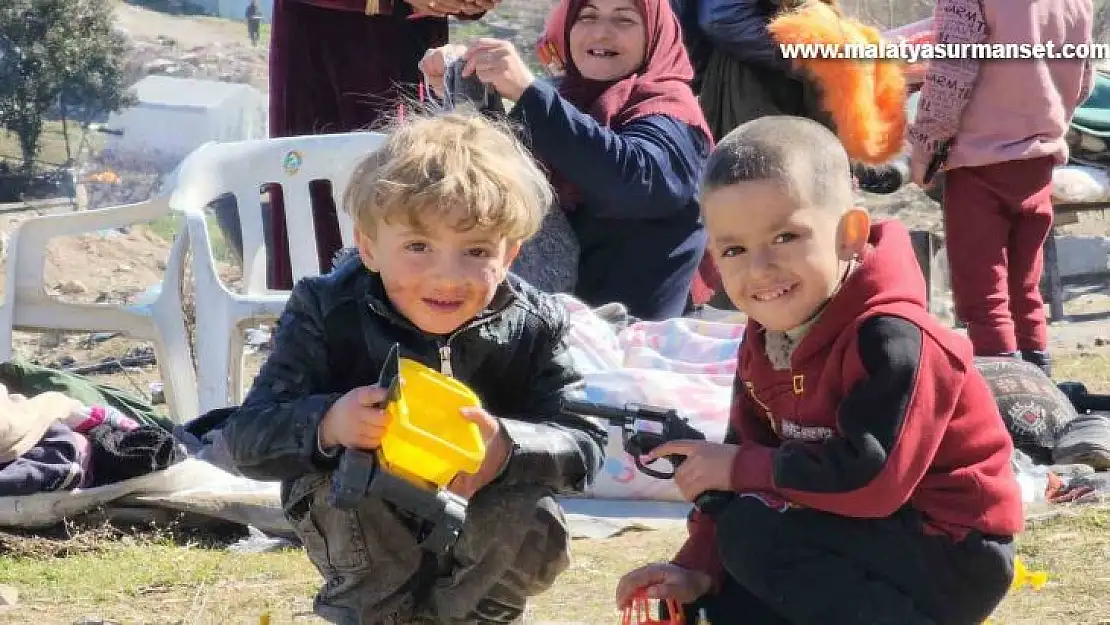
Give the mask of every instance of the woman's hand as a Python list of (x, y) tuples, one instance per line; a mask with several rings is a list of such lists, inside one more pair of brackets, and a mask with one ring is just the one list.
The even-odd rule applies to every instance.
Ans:
[(438, 48), (429, 49), (419, 63), (419, 68), (426, 77), (428, 86), (440, 98), (444, 97), (445, 86), (444, 81), (448, 58), (458, 58), (463, 56), (467, 50), (465, 46), (458, 44), (449, 44)]
[(456, 13), (463, 3), (459, 0), (406, 0), (406, 2), (412, 6), (416, 14), (439, 17), (446, 17), (452, 13)]
[(451, 15), (477, 15), (493, 9), (501, 0), (404, 0), (412, 6), (417, 14), (444, 17)]
[(476, 15), (493, 10), (499, 4), (501, 0), (465, 0), (465, 4), (469, 6), (461, 12), (467, 15)]
[(536, 80), (511, 42), (483, 37), (471, 45), (463, 57), (465, 64), (462, 72), (463, 76), (477, 75), (481, 82), (493, 87), (499, 95), (513, 101), (517, 101), (528, 87)]

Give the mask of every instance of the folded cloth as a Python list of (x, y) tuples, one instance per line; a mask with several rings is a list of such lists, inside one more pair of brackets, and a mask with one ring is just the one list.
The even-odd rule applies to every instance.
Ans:
[(149, 402), (107, 384), (94, 382), (91, 378), (70, 372), (47, 368), (24, 361), (17, 359), (0, 363), (0, 382), (9, 392), (31, 397), (50, 391), (56, 391), (87, 406), (110, 406), (142, 424), (159, 426), (168, 431), (173, 428), (173, 422), (163, 415)]
[(188, 454), (199, 460), (205, 461), (233, 474), (239, 474), (222, 433), (222, 429), (229, 417), (235, 413), (238, 407), (226, 407), (215, 409), (189, 422), (175, 427), (173, 431), (174, 437), (185, 447)]
[(42, 438), (29, 450), (11, 462), (0, 464), (0, 497), (33, 495), (38, 493), (70, 490), (87, 486), (90, 451), (88, 440), (61, 424), (53, 423), (46, 430)]
[(93, 486), (102, 486), (141, 476), (164, 469), (187, 458), (186, 450), (168, 431), (156, 426), (142, 426), (131, 431), (119, 430), (108, 424), (102, 424), (91, 429), (87, 435), (92, 445)]
[(95, 427), (104, 424), (110, 425), (113, 429), (128, 431), (139, 428), (139, 423), (111, 406), (80, 406), (71, 412), (63, 421), (71, 429), (78, 433), (85, 434)]
[(1110, 417), (1103, 413), (1079, 414), (1065, 425), (1052, 452), (1053, 461), (1059, 464), (1084, 464), (1100, 471), (1110, 469)]

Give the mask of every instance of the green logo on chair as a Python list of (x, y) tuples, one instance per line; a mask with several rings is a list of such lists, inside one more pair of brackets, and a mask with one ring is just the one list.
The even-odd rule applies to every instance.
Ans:
[(298, 150), (290, 150), (285, 156), (283, 160), (283, 167), (287, 175), (295, 175), (301, 167), (303, 163), (303, 156)]

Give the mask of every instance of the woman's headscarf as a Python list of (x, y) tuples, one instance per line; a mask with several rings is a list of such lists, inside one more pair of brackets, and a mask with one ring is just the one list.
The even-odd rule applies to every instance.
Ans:
[[(643, 66), (631, 75), (615, 81), (596, 81), (582, 77), (569, 52), (570, 30), (588, 0), (561, 0), (548, 19), (545, 36), (540, 45), (561, 57), (564, 73), (558, 85), (559, 93), (567, 100), (605, 126), (616, 129), (636, 119), (651, 115), (666, 115), (700, 130), (708, 142), (713, 138), (698, 102), (689, 85), (695, 73), (684, 45), (679, 21), (667, 0), (634, 0), (644, 23), (646, 42)], [(571, 209), (581, 196), (558, 172), (552, 171), (552, 180), (564, 209)], [(561, 29), (561, 37), (554, 36)]]

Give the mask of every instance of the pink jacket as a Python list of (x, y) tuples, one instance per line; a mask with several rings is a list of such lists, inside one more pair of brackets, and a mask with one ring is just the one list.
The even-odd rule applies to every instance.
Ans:
[[(945, 168), (976, 166), (1051, 155), (1061, 164), (1067, 162), (1068, 150), (1064, 137), (1075, 109), (1090, 95), (1095, 74), (1090, 59), (973, 59), (965, 57), (953, 60), (931, 60), (915, 121), (908, 134), (915, 152), (926, 164), (944, 141), (954, 137)], [(1014, 0), (938, 0), (935, 11), (936, 33), (938, 43), (1053, 43), (1058, 54), (1063, 45), (1092, 42), (1093, 0), (1020, 0), (1017, 7)]]

